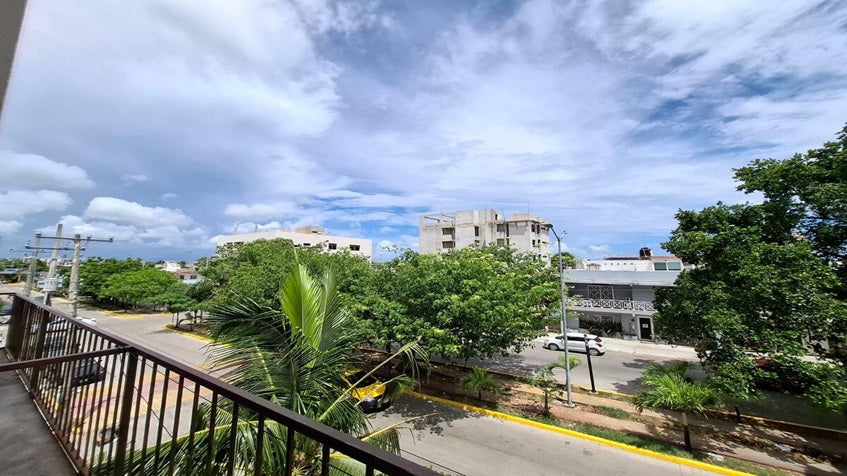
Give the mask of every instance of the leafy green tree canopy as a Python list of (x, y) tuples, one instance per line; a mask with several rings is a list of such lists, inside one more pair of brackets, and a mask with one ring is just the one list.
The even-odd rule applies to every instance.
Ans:
[(802, 357), (809, 353), (823, 359), (818, 365), (833, 367), (826, 375), (842, 374), (845, 361), (844, 343), (847, 338), (847, 305), (844, 300), (844, 282), (836, 276), (843, 266), (841, 255), (847, 235), (840, 235), (845, 222), (843, 212), (847, 192), (835, 197), (845, 186), (844, 133), (837, 142), (784, 161), (757, 161), (737, 172), (741, 190), (766, 192), (762, 204), (726, 205), (722, 203), (697, 211), (679, 211), (676, 216), (679, 224), (664, 247), (696, 268), (681, 273), (674, 288), (657, 290), (657, 329), (663, 336), (679, 341), (693, 341), (716, 386), (734, 396), (748, 396), (755, 391), (754, 384), (764, 376), (751, 357), (751, 353), (793, 361), (796, 365), (786, 365), (787, 370), (798, 369)]
[(79, 269), (80, 285), (80, 294), (91, 298), (98, 299), (102, 296), (103, 287), (110, 276), (130, 271), (138, 271), (145, 267), (144, 263), (139, 259), (131, 259), (119, 260), (112, 258), (108, 258), (92, 257), (82, 262)]
[(178, 280), (173, 274), (153, 268), (145, 268), (137, 271), (130, 271), (112, 275), (107, 279), (101, 291), (100, 298), (112, 298), (133, 304), (144, 303), (157, 304), (160, 296), (171, 293), (185, 294), (185, 285)]
[(307, 248), (295, 248), (290, 240), (274, 239), (220, 247), (217, 256), (197, 263), (204, 281), (198, 284), (195, 300), (210, 300), (210, 306), (250, 299), (264, 306), (279, 308), (278, 285), (300, 262), (313, 274), (319, 274), (331, 269), (339, 283), (339, 298), (346, 307), (354, 307), (365, 291), (361, 284), (369, 281), (366, 276), (372, 271), (366, 258), (345, 253), (325, 253)]
[(554, 269), (528, 255), (518, 253), (509, 248), (494, 245), (482, 248), (465, 248), (442, 255), (408, 252), (384, 266), (385, 277), (378, 290), (382, 298), (381, 306), (368, 317), (378, 322), (373, 326), (383, 332), (378, 338), (388, 341), (405, 341), (421, 336), (423, 345), (432, 353), (464, 359), (473, 357), (485, 358), (508, 349), (520, 350), (543, 329), (548, 312), (545, 303), (557, 302), (558, 296), (558, 280)]

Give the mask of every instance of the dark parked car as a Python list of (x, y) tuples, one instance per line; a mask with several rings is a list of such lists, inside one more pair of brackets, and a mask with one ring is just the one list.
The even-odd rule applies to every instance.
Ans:
[(102, 366), (98, 360), (93, 358), (88, 358), (77, 362), (74, 369), (72, 384), (74, 387), (86, 385), (104, 380), (106, 376), (106, 368)]

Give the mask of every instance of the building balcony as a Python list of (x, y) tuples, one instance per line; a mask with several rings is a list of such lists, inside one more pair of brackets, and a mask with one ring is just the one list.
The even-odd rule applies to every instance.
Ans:
[(577, 309), (581, 308), (590, 309), (619, 310), (617, 311), (632, 311), (653, 312), (656, 310), (653, 303), (649, 301), (639, 301), (616, 299), (602, 299), (580, 298), (568, 298), (567, 301), (570, 307)]
[[(430, 470), (281, 407), (163, 355), (19, 295), (4, 294), (13, 301), (4, 356), (0, 360), (0, 402), (0, 421), (6, 434), (25, 441), (16, 447), (35, 445), (30, 421), (44, 421), (44, 433), (56, 436), (39, 440), (45, 447), (26, 457), (14, 453), (16, 446), (0, 446), (0, 456), (6, 469), (27, 469), (17, 474), (111, 474), (120, 475), (149, 474), (231, 474), (248, 475), (275, 474), (346, 474), (435, 475)], [(68, 458), (58, 458), (52, 468), (41, 468), (34, 459), (44, 460), (50, 445)], [(30, 399), (33, 404), (5, 405), (6, 401)]]

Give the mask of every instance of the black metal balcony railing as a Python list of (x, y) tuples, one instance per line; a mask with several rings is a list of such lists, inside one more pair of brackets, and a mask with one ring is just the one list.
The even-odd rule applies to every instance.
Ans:
[[(241, 474), (247, 475), (307, 473), (312, 474), (349, 474), (351, 467), (368, 475), (379, 473), (394, 475), (433, 475), (432, 471), (269, 402), (169, 358), (19, 295), (15, 295), (5, 349), (11, 363), (0, 364), (0, 371), (16, 371), (77, 471), (83, 474)], [(284, 454), (267, 451), (271, 439)]]
[(637, 301), (617, 299), (603, 299), (581, 298), (568, 298), (567, 303), (573, 307), (594, 308), (620, 310), (643, 311), (647, 311), (651, 312), (656, 310), (653, 303), (649, 301)]

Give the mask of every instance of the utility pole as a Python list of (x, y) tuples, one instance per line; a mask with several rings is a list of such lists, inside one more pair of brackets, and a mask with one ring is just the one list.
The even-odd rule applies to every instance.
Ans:
[(73, 238), (73, 255), (72, 264), (69, 287), (68, 290), (68, 298), (72, 301), (73, 307), (73, 311), (72, 313), (73, 317), (77, 317), (78, 299), (79, 275), (79, 262), (81, 254), (81, 237), (79, 234), (75, 234)]
[(572, 393), (570, 375), (570, 365), (568, 345), (568, 339), (566, 311), (566, 306), (565, 301), (566, 295), (561, 246), (561, 238), (556, 232), (551, 224), (548, 229), (552, 231), (557, 240), (559, 258), (558, 262), (560, 285), (561, 319), (561, 328), (563, 336), (563, 345), (565, 353), (566, 389), (567, 398), (566, 405), (572, 408), (575, 406), (572, 399)]
[[(49, 264), (48, 279), (52, 281), (56, 276), (58, 258), (61, 245), (61, 240), (63, 228), (63, 224), (60, 222), (57, 226), (56, 237), (50, 262)], [(51, 301), (52, 289), (48, 287), (45, 293), (45, 298), (44, 302), (46, 306), (51, 306)]]
[(29, 297), (31, 294), (36, 267), (38, 254), (38, 250), (40, 249), (41, 236), (41, 232), (36, 232), (35, 237), (35, 247), (26, 246), (27, 249), (34, 249), (29, 265), (29, 270), (26, 283), (24, 290), (24, 294)]
[(49, 265), (48, 278), (54, 278), (56, 274), (57, 268), (57, 263), (60, 249), (61, 245), (61, 240), (63, 228), (63, 224), (60, 222), (57, 226), (56, 237), (54, 243), (53, 251)]
[(59, 225), (57, 236), (49, 237), (44, 237), (53, 239), (58, 243), (62, 240), (69, 240), (73, 242), (73, 247), (71, 248), (57, 246), (50, 248), (41, 248), (40, 243), (41, 233), (36, 233), (36, 246), (26, 246), (27, 249), (35, 249), (36, 251), (40, 249), (48, 249), (56, 252), (59, 250), (74, 250), (68, 294), (68, 298), (72, 301), (73, 307), (72, 317), (77, 317), (78, 301), (79, 275), (79, 264), (82, 250), (85, 249), (82, 245), (83, 241), (87, 243), (92, 242), (103, 242), (112, 243), (114, 238), (104, 239), (94, 239), (89, 236), (83, 239), (80, 234), (76, 234), (71, 238), (66, 238), (61, 236), (61, 225)]

